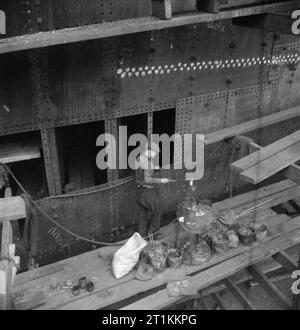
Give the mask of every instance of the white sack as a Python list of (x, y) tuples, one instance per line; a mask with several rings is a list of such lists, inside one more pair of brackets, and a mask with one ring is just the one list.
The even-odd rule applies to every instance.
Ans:
[(118, 279), (124, 276), (130, 272), (135, 266), (138, 262), (141, 250), (147, 245), (147, 242), (141, 237), (139, 233), (135, 233), (115, 254), (113, 260), (112, 267), (114, 276)]

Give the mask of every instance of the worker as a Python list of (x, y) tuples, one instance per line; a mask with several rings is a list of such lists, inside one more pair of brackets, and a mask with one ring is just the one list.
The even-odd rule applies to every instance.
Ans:
[(156, 143), (151, 143), (151, 147), (148, 142), (144, 147), (144, 151), (139, 156), (136, 161), (136, 179), (138, 188), (137, 189), (137, 201), (139, 222), (138, 226), (140, 235), (145, 237), (152, 233), (156, 237), (160, 227), (162, 211), (161, 199), (159, 191), (159, 185), (174, 182), (174, 180), (163, 178), (157, 178), (153, 177), (153, 171), (160, 168), (154, 166), (154, 160), (160, 151), (159, 147)]

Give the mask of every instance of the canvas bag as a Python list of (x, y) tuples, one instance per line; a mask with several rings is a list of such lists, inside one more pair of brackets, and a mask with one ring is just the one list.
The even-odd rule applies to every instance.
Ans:
[(118, 279), (124, 276), (130, 272), (134, 268), (137, 263), (139, 259), (140, 253), (147, 243), (138, 233), (134, 233), (132, 237), (115, 253), (113, 260), (112, 267), (114, 276)]

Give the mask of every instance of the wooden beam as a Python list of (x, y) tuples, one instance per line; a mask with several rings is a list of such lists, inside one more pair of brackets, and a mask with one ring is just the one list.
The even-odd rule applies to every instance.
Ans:
[(294, 144), (282, 151), (264, 160), (259, 162), (250, 168), (244, 171), (240, 175), (241, 179), (242, 179), (253, 184), (257, 184), (261, 182), (275, 174), (287, 168), (295, 162), (300, 160), (300, 141), (299, 143)]
[(226, 310), (226, 307), (221, 298), (219, 293), (217, 292), (215, 293), (213, 293), (212, 296), (216, 303), (218, 307), (222, 310)]
[(300, 141), (300, 129), (292, 134), (289, 135), (265, 147), (262, 147), (257, 151), (231, 164), (231, 167), (239, 172), (245, 171), (250, 168), (254, 166), (260, 162), (267, 159), (276, 154), (284, 150), (288, 147)]
[(49, 195), (53, 196), (62, 194), (62, 185), (60, 165), (58, 153), (57, 143), (55, 131), (55, 128), (50, 128), (48, 129), (42, 129), (41, 132), (43, 150), (45, 167), (47, 179)]
[(296, 0), (292, 1), (282, 1), (277, 3), (245, 7), (237, 9), (222, 11), (216, 14), (206, 13), (201, 12), (178, 15), (170, 20), (163, 20), (153, 17), (146, 17), (103, 23), (92, 25), (53, 31), (31, 34), (9, 38), (0, 39), (0, 54), (24, 50), (40, 48), (58, 45), (117, 36), (156, 30), (166, 29), (175, 27), (214, 21), (225, 19), (230, 19), (236, 17), (247, 16), (269, 12), (293, 9), (300, 3)]
[(284, 34), (289, 34), (294, 35), (292, 31), (292, 26), (294, 21), (292, 18), (290, 13), (268, 13), (266, 14), (242, 18), (234, 19), (233, 23), (236, 25), (246, 27), (262, 30), (265, 32), (276, 32)]
[[(205, 135), (205, 144), (207, 145), (222, 141), (225, 139), (231, 138), (235, 136), (243, 134), (271, 125), (290, 119), (300, 116), (300, 106), (298, 106), (266, 116), (262, 117), (249, 121), (211, 133)], [(202, 133), (196, 131), (193, 133)]]
[[(13, 295), (12, 288), (12, 265), (10, 261), (11, 254), (10, 253), (10, 247), (13, 243), (13, 232), (12, 227), (10, 221), (4, 221), (2, 224), (1, 252), (0, 255), (0, 271), (2, 275), (2, 279), (4, 283), (1, 285), (4, 285), (4, 292), (0, 292), (0, 310), (11, 310), (13, 301), (12, 293)], [(12, 194), (10, 188), (6, 188), (5, 192), (5, 196), (4, 200), (11, 198)], [(0, 215), (1, 217), (1, 212)]]
[(172, 11), (171, 0), (152, 0), (152, 14), (157, 17), (168, 20), (172, 18)]
[(239, 287), (235, 284), (228, 278), (226, 279), (224, 279), (223, 282), (227, 288), (231, 293), (238, 301), (243, 307), (244, 309), (249, 310), (256, 310), (256, 308), (252, 303), (245, 295)]
[(24, 144), (13, 143), (9, 144), (1, 144), (0, 147), (0, 162), (6, 164), (11, 163), (28, 160), (36, 159), (41, 158), (41, 154), (38, 146), (30, 143), (28, 144)]
[(286, 177), (291, 180), (300, 185), (300, 166), (295, 164), (293, 164), (286, 170), (285, 175)]
[[(255, 247), (249, 251), (241, 254), (206, 270), (205, 270), (198, 274), (190, 277), (190, 280), (196, 289), (202, 290), (246, 268), (249, 266), (264, 260), (276, 253), (300, 242), (300, 228), (297, 228), (290, 231), (286, 232), (277, 238)], [(138, 301), (124, 307), (123, 310), (152, 310), (163, 309), (172, 304), (176, 303), (180, 298), (170, 298), (166, 289), (163, 289)], [(287, 222), (288, 223), (293, 222), (296, 220), (294, 219)]]
[(22, 197), (17, 196), (17, 197), (0, 198), (0, 223), (7, 221), (11, 221), (25, 218), (26, 216), (26, 210), (24, 201)]
[(249, 272), (254, 278), (262, 287), (274, 300), (278, 305), (280, 307), (284, 309), (291, 309), (292, 306), (291, 303), (275, 285), (255, 266), (251, 266), (247, 268)]
[(283, 251), (282, 251), (278, 253), (274, 255), (273, 254), (273, 259), (281, 265), (290, 273), (291, 273), (298, 269), (298, 266), (296, 262), (287, 254)]

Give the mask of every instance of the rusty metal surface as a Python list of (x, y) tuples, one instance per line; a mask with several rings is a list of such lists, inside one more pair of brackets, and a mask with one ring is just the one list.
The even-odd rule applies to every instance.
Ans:
[[(286, 65), (277, 66), (269, 63), (273, 57), (285, 54), (299, 54), (299, 47), (297, 43), (289, 43), (289, 50), (285, 51), (283, 46), (273, 47), (273, 34), (265, 34), (235, 27), (229, 21), (216, 26), (203, 24), (125, 37), (108, 39), (53, 48), (47, 51), (50, 102), (54, 107), (41, 117), (39, 122), (34, 111), (35, 101), (28, 81), (29, 67), (27, 60), (19, 54), (10, 57), (10, 71), (5, 66), (1, 92), (2, 102), (10, 108), (11, 104), (14, 110), (7, 115), (1, 112), (0, 134), (4, 134), (29, 130), (39, 127), (48, 128), (109, 119), (166, 109), (175, 107), (177, 100), (209, 94), (263, 85), (269, 82), (273, 84), (281, 77), (279, 90), (291, 94), (288, 104), (283, 104), (281, 109), (298, 102), (296, 90), (298, 85), (298, 65), (293, 73), (292, 83), (288, 81)], [(249, 106), (253, 109), (253, 104), (258, 104), (265, 95), (263, 87), (260, 94), (247, 97)], [(227, 107), (229, 112), (236, 102), (235, 96), (227, 92)], [(13, 88), (7, 84), (6, 79), (14, 84), (20, 80), (20, 86)], [(17, 74), (24, 80), (9, 79)], [(24, 95), (24, 103), (15, 94)], [(20, 71), (16, 73), (13, 69), (19, 66)], [(21, 102), (14, 106), (13, 102)]]

